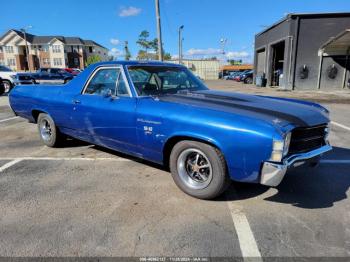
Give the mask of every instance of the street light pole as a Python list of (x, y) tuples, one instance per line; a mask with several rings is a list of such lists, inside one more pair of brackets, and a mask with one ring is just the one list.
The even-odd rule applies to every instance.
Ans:
[(161, 26), (160, 13), (159, 0), (155, 0), (156, 13), (157, 27), (158, 45), (158, 57), (160, 61), (163, 61), (163, 56), (162, 39)]
[[(225, 46), (227, 42), (227, 39), (223, 38), (220, 39), (220, 40), (222, 51), (223, 59), (223, 64), (224, 62), (225, 58), (224, 54), (225, 56)], [(222, 79), (224, 79), (224, 67), (222, 63)]]
[(184, 27), (184, 25), (181, 25), (178, 30), (178, 40), (179, 52), (178, 56), (179, 54), (179, 64), (182, 64), (182, 38), (181, 33)]

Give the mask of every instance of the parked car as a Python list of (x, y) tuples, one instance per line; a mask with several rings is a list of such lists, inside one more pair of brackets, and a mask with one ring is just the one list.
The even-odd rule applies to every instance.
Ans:
[(0, 96), (4, 94), (5, 92), (5, 86), (4, 86), (2, 78), (0, 76)]
[(226, 80), (227, 80), (236, 72), (228, 72), (229, 73), (222, 78)]
[(238, 71), (231, 73), (229, 74), (231, 75), (226, 76), (226, 80), (234, 80), (234, 79), (238, 74), (242, 74), (241, 73), (240, 71), (236, 72)]
[(12, 83), (16, 86), (17, 85), (38, 84), (37, 83), (35, 79), (31, 73), (17, 73), (14, 78), (14, 82)]
[(212, 199), (226, 190), (231, 180), (275, 186), (279, 184), (289, 168), (306, 163), (316, 164), (319, 156), (332, 149), (327, 140), (329, 119), (329, 111), (319, 104), (291, 99), (214, 91), (209, 89), (184, 66), (169, 63), (128, 61), (114, 61), (94, 64), (87, 68), (83, 74), (75, 78), (65, 86), (60, 85), (48, 87), (44, 85), (37, 86), (23, 85), (15, 87), (9, 95), (9, 102), (15, 114), (37, 124), (42, 143), (50, 147), (58, 146), (68, 136), (168, 166), (175, 182), (181, 190), (192, 196), (203, 199)]
[(76, 68), (65, 68), (64, 70), (69, 73), (75, 76), (81, 73), (82, 71), (80, 69)]
[(240, 75), (240, 81), (246, 84), (252, 84), (253, 82), (253, 75), (254, 71), (252, 70), (249, 71), (245, 73)]
[(234, 80), (238, 82), (241, 82), (241, 76), (250, 71), (251, 70), (245, 70), (243, 71), (242, 71), (237, 74), (233, 77), (233, 81)]
[(5, 66), (1, 65), (0, 66), (0, 77), (2, 78), (3, 84), (5, 88), (5, 92), (9, 92), (12, 88), (14, 86), (14, 82), (13, 84), (16, 74), (16, 72), (14, 72), (9, 68)]
[(57, 68), (42, 68), (37, 70), (37, 72), (32, 74), (32, 76), (38, 84), (39, 83), (64, 83), (64, 84), (68, 82), (73, 79), (74, 76), (63, 69)]

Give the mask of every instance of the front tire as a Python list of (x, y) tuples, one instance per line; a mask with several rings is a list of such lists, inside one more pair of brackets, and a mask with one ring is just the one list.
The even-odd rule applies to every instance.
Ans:
[[(1, 82), (0, 83), (0, 96), (5, 93), (5, 88)], [(1, 81), (1, 80), (0, 79), (0, 81)]]
[(251, 77), (247, 77), (244, 82), (244, 83), (248, 84), (252, 84), (253, 83), (253, 79)]
[(2, 79), (5, 90), (5, 93), (9, 93), (13, 87), (13, 84), (8, 80), (3, 80)]
[(227, 173), (226, 164), (224, 157), (218, 149), (210, 145), (194, 141), (182, 141), (177, 143), (172, 150), (170, 157), (170, 168), (173, 179), (177, 186), (184, 192), (194, 197), (201, 199), (212, 199), (222, 194), (230, 184), (231, 181)]
[(37, 120), (37, 124), (40, 137), (42, 141), (46, 146), (51, 147), (57, 147), (61, 144), (63, 140), (63, 136), (62, 135), (57, 128), (53, 120), (49, 115), (44, 113), (40, 113)]

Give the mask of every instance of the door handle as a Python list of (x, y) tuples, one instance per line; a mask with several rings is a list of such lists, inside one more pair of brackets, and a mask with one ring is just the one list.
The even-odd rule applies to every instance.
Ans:
[(73, 100), (72, 102), (75, 104), (80, 104), (82, 102), (79, 100)]

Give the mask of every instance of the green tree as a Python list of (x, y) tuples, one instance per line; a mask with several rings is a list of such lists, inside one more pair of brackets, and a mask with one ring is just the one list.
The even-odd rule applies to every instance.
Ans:
[(150, 47), (150, 41), (148, 41), (149, 33), (147, 30), (143, 30), (140, 34), (138, 39), (136, 43), (143, 49), (147, 52)]
[(149, 42), (150, 48), (151, 49), (155, 51), (156, 52), (158, 52), (158, 38), (155, 38)]
[[(150, 35), (148, 31), (147, 30), (143, 30), (140, 34), (138, 39), (136, 43), (141, 47), (137, 55), (137, 59), (140, 60), (157, 60), (158, 58), (158, 38), (155, 38), (151, 40), (148, 40)], [(164, 60), (169, 60), (171, 59), (171, 55), (163, 50), (164, 57)], [(149, 50), (153, 51), (154, 52), (149, 52)]]
[(86, 62), (86, 66), (88, 66), (95, 63), (102, 61), (101, 57), (98, 55), (93, 55), (89, 57), (88, 57)]
[(169, 53), (164, 53), (163, 57), (165, 61), (166, 60), (171, 60), (172, 58), (171, 54)]

